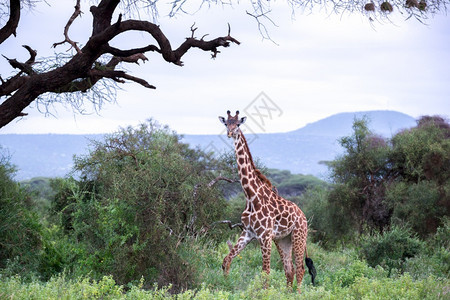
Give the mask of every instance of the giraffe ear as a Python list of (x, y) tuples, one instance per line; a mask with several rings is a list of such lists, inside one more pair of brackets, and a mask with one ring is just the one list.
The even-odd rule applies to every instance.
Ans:
[(220, 123), (223, 123), (226, 127), (227, 123), (224, 117), (219, 116), (219, 120), (222, 122)]
[(246, 123), (245, 122), (247, 118), (248, 117), (242, 117), (240, 120), (239, 125), (244, 124), (242, 123)]

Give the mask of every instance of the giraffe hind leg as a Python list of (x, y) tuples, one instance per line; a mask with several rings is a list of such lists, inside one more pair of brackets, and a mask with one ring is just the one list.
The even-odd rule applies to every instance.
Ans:
[(293, 243), (294, 251), (296, 266), (296, 272), (297, 288), (300, 293), (300, 287), (305, 273), (305, 269), (303, 261), (305, 253), (306, 247), (307, 229), (301, 227), (294, 229), (293, 234), (292, 232), (293, 238)]
[(287, 286), (292, 287), (295, 271), (295, 270), (292, 258), (292, 243), (291, 236), (288, 236), (284, 238), (279, 240), (274, 241), (278, 251), (282, 260), (286, 277), (287, 281)]

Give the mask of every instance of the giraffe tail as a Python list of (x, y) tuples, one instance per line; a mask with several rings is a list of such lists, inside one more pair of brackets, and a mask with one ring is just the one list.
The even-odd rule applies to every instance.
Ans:
[(308, 267), (308, 271), (311, 276), (312, 284), (315, 285), (316, 270), (313, 263), (312, 259), (308, 257), (307, 253), (306, 251), (305, 260), (306, 266)]

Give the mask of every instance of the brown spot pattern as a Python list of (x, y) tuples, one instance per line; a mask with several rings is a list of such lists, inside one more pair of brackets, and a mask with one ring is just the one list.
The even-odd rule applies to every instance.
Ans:
[[(263, 256), (263, 270), (268, 273), (270, 272), (270, 260), (272, 239), (276, 242), (277, 249), (283, 262), (288, 286), (292, 286), (295, 273), (297, 282), (297, 286), (300, 287), (304, 274), (303, 260), (306, 248), (307, 228), (307, 223), (306, 218), (298, 206), (291, 202), (282, 198), (276, 193), (272, 191), (272, 186), (270, 182), (255, 166), (246, 140), (240, 129), (238, 134), (234, 138), (238, 139), (235, 144), (239, 174), (247, 200), (246, 208), (241, 216), (241, 220), (244, 226), (244, 230), (241, 235), (237, 243), (230, 252), (224, 259), (223, 266), (225, 272), (229, 269), (232, 259), (253, 239), (257, 239), (260, 243)], [(294, 269), (292, 257), (292, 251), (298, 267)], [(238, 120), (237, 114), (233, 119)]]

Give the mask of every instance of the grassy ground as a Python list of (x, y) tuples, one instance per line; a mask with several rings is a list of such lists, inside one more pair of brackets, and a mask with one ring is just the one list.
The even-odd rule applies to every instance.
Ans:
[(86, 277), (73, 279), (63, 274), (44, 282), (37, 280), (25, 281), (18, 277), (0, 277), (0, 299), (275, 299), (279, 300), (284, 299), (450, 299), (450, 281), (448, 276), (436, 277), (430, 269), (424, 271), (419, 268), (411, 273), (388, 272), (380, 267), (372, 268), (358, 258), (357, 250), (326, 251), (314, 244), (309, 244), (308, 251), (314, 260), (318, 275), (316, 286), (312, 286), (310, 277), (307, 273), (302, 284), (300, 297), (296, 291), (286, 287), (284, 274), (278, 254), (274, 251), (272, 255), (272, 270), (270, 275), (268, 288), (263, 288), (266, 278), (261, 272), (261, 256), (259, 248), (256, 244), (251, 244), (233, 261), (229, 277), (224, 277), (220, 268), (223, 257), (228, 253), (228, 247), (225, 242), (218, 245), (208, 243), (191, 243), (190, 247), (180, 250), (187, 263), (194, 265), (197, 270), (196, 278), (197, 286), (178, 294), (171, 294), (171, 287), (144, 289), (145, 280), (129, 286), (118, 286), (112, 277), (106, 275), (102, 280), (94, 281)]

